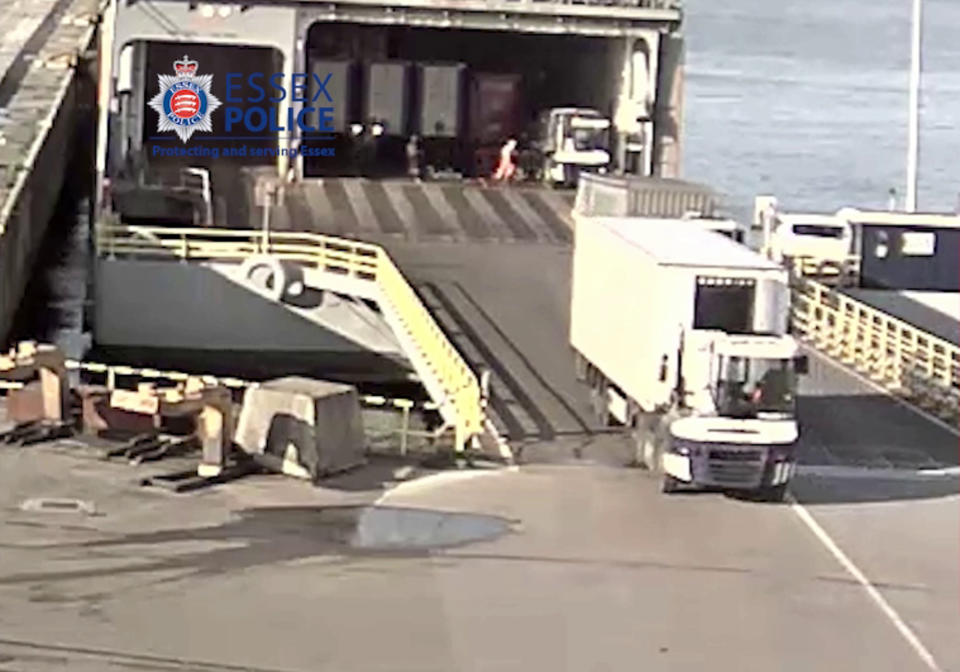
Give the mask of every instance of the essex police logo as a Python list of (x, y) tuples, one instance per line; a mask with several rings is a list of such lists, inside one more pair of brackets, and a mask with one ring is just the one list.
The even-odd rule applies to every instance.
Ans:
[(162, 132), (174, 131), (185, 145), (195, 131), (212, 132), (212, 127), (210, 114), (222, 104), (210, 91), (213, 75), (209, 74), (197, 76), (198, 63), (185, 55), (182, 59), (174, 62), (175, 76), (158, 75), (160, 92), (148, 103), (159, 115), (157, 131)]

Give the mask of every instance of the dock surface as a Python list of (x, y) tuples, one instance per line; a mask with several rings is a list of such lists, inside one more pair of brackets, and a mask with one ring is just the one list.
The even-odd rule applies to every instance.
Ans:
[(952, 292), (918, 292), (863, 289), (842, 289), (843, 293), (876, 309), (901, 320), (951, 343), (960, 344), (960, 293)]
[[(103, 463), (70, 441), (25, 448), (0, 448), (0, 665), (39, 672), (112, 669), (282, 672), (635, 669), (694, 672), (708, 659), (716, 671), (866, 669), (876, 672), (924, 672), (930, 670), (871, 597), (810, 528), (800, 512), (806, 512), (860, 570), (946, 671), (960, 667), (958, 544), (957, 436), (815, 353), (801, 391), (801, 471), (791, 488), (800, 505), (768, 505), (710, 492), (664, 496), (655, 477), (624, 466), (634, 454), (628, 439), (591, 421), (587, 388), (576, 381), (568, 342), (570, 249), (562, 244), (411, 241), (398, 237), (385, 245), (473, 366), (492, 369), (492, 415), (509, 435), (521, 458), (519, 468), (436, 473), (379, 462), (316, 487), (278, 476), (253, 477), (184, 497), (140, 488), (136, 479), (172, 466)], [(96, 513), (23, 510), (26, 500), (47, 497), (87, 501)]]
[[(715, 492), (664, 497), (653, 477), (617, 463), (630, 448), (617, 434), (583, 434), (575, 447), (557, 440), (541, 445), (542, 460), (507, 470), (401, 476), (391, 465), (379, 463), (316, 487), (280, 477), (253, 477), (194, 495), (177, 496), (138, 488), (133, 480), (163, 467), (103, 463), (70, 443), (0, 450), (0, 661), (9, 668), (43, 672), (113, 669), (284, 672), (415, 670), (644, 669), (668, 672), (701, 670), (706, 658), (718, 672), (754, 670), (868, 669), (877, 672), (923, 672), (928, 669), (871, 599), (803, 523), (792, 506), (741, 501)], [(792, 489), (804, 508), (859, 567), (947, 671), (960, 665), (957, 640), (959, 584), (957, 477), (923, 478), (906, 475), (848, 478), (841, 474), (799, 475)], [(823, 363), (805, 392), (834, 411), (809, 415), (807, 438), (834, 448), (858, 445), (863, 452), (917, 448), (955, 451), (957, 438)], [(96, 515), (65, 511), (24, 511), (27, 499), (72, 498), (90, 504)], [(517, 341), (528, 357), (530, 344)]]

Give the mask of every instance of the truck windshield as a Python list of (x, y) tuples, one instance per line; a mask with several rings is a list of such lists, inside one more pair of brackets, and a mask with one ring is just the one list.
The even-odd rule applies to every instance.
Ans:
[(797, 378), (792, 359), (775, 359), (732, 357), (722, 357), (715, 394), (718, 413), (722, 416), (741, 418), (780, 417), (791, 417), (795, 416)]
[(572, 132), (574, 147), (578, 151), (606, 150), (608, 145), (607, 138), (607, 130), (602, 129), (580, 128), (574, 128)]
[(792, 230), (795, 235), (799, 235), (825, 238), (842, 239), (844, 235), (844, 229), (840, 227), (826, 225), (808, 224), (799, 223), (792, 226)]

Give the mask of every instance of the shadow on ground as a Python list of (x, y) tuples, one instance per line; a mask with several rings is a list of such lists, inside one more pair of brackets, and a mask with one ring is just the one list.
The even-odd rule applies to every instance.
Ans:
[[(339, 558), (360, 555), (399, 558), (424, 557), (434, 550), (455, 547), (496, 538), (512, 532), (513, 522), (496, 516), (415, 508), (361, 505), (357, 506), (252, 508), (240, 511), (235, 517), (222, 525), (121, 535), (117, 537), (74, 544), (57, 544), (43, 547), (50, 550), (75, 550), (88, 560), (105, 558), (104, 566), (62, 571), (27, 572), (0, 577), (0, 585), (54, 582), (147, 574), (179, 570), (185, 572), (172, 581), (192, 576), (214, 575), (320, 556)], [(199, 551), (182, 553), (165, 544), (209, 542), (209, 547)], [(124, 549), (136, 563), (117, 567), (116, 549)]]
[(801, 424), (801, 443), (798, 457), (801, 464), (897, 469), (941, 469), (960, 465), (960, 453), (957, 435), (925, 419), (886, 396), (878, 394), (859, 394), (855, 395), (826, 395), (822, 396), (802, 395), (799, 400), (799, 416)]
[(856, 477), (830, 476), (797, 476), (791, 485), (791, 491), (799, 503), (806, 505), (857, 504), (955, 497), (960, 495), (960, 478), (957, 474), (921, 476), (909, 472), (890, 475), (872, 474), (866, 472)]

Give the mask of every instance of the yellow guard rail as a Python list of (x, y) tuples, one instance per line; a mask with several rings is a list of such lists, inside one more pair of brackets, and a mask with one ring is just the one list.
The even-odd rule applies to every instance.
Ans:
[(894, 394), (901, 396), (952, 424), (960, 423), (960, 347), (863, 303), (844, 295), (817, 281), (800, 277), (793, 280), (792, 323), (798, 336), (818, 349), (861, 372)]

